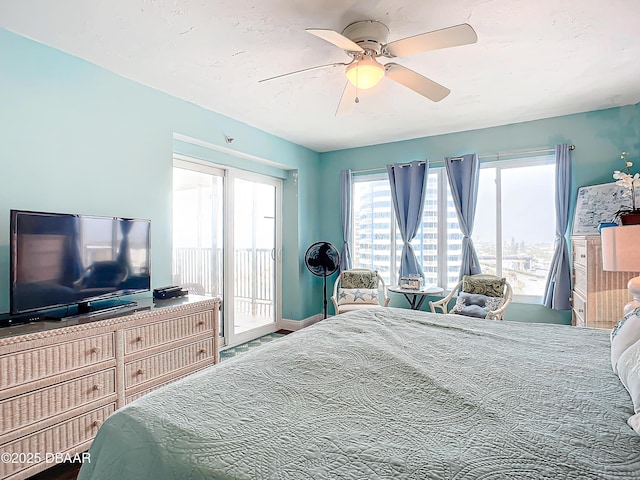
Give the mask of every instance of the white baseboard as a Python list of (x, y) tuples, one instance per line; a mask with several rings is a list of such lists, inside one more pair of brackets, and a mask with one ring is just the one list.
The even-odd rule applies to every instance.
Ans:
[(285, 330), (292, 331), (296, 331), (309, 326), (322, 320), (323, 320), (323, 314), (317, 314), (302, 320), (282, 319), (279, 323), (279, 328)]

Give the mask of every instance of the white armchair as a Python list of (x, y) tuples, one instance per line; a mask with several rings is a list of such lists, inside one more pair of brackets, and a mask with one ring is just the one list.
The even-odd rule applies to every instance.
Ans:
[[(501, 320), (505, 311), (512, 299), (512, 289), (506, 279), (491, 275), (478, 275), (466, 276), (460, 281), (456, 285), (447, 296), (440, 300), (429, 302), (431, 312), (436, 313), (436, 307), (443, 313), (455, 313), (463, 315), (496, 320)], [(462, 288), (452, 309), (448, 312), (448, 304), (461, 286)]]
[(331, 297), (335, 310), (336, 314), (354, 310), (386, 307), (390, 300), (387, 294), (386, 284), (380, 275), (375, 271), (367, 269), (352, 269), (343, 271), (338, 276), (334, 284), (333, 293)]

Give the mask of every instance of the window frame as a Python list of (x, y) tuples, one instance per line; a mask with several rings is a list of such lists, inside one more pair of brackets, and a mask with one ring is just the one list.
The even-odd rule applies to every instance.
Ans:
[[(502, 171), (508, 169), (539, 166), (546, 165), (555, 165), (556, 159), (554, 153), (546, 155), (539, 155), (514, 159), (503, 160), (499, 159), (492, 161), (480, 163), (480, 169), (485, 168), (496, 168), (495, 190), (496, 198), (496, 259), (496, 275), (503, 277), (502, 259), (503, 246), (504, 242), (502, 224)], [(535, 304), (543, 304), (544, 295), (514, 294), (513, 299), (516, 303)]]
[[(496, 274), (503, 277), (503, 239), (502, 202), (502, 172), (509, 169), (531, 167), (546, 165), (555, 165), (557, 158), (551, 153), (546, 155), (537, 155), (507, 159), (498, 159), (490, 161), (480, 162), (479, 168), (492, 168), (496, 169), (495, 192), (495, 201), (496, 229), (495, 233), (496, 247)], [(445, 166), (430, 166), (428, 174), (437, 174), (437, 186), (438, 190), (437, 199), (438, 205), (436, 218), (437, 222), (437, 259), (438, 269), (436, 277), (438, 286), (443, 287), (446, 293), (452, 288), (448, 285), (448, 268), (449, 264), (447, 234), (448, 236), (448, 202), (447, 195), (449, 186)], [(396, 284), (393, 276), (398, 269), (398, 260), (396, 252), (398, 243), (396, 239), (398, 234), (395, 210), (391, 205), (390, 224), (390, 272), (391, 284)], [(355, 183), (361, 183), (388, 180), (386, 171), (354, 173), (351, 184), (351, 196), (355, 199)], [(518, 303), (543, 304), (543, 295), (514, 294), (513, 299)], [(355, 254), (356, 230), (355, 225), (352, 229), (350, 241)], [(352, 218), (356, 218), (355, 206), (352, 201)]]

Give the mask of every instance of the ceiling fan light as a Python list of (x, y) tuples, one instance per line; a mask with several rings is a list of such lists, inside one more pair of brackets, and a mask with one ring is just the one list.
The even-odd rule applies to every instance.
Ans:
[(376, 85), (383, 77), (385, 73), (384, 67), (374, 59), (371, 57), (367, 56), (347, 66), (346, 73), (347, 78), (353, 85), (359, 89), (369, 89)]

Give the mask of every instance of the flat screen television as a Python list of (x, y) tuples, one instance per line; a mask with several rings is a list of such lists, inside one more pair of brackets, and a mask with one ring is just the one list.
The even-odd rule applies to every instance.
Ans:
[(11, 210), (10, 215), (10, 313), (14, 315), (29, 312), (43, 311), (59, 307), (77, 306), (77, 314), (91, 312), (90, 302), (150, 291), (150, 220)]

